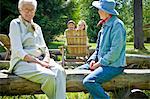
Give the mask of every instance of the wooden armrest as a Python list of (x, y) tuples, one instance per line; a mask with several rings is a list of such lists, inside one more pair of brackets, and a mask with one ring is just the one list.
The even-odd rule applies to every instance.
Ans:
[(62, 46), (57, 47), (60, 49), (68, 47), (64, 45)]

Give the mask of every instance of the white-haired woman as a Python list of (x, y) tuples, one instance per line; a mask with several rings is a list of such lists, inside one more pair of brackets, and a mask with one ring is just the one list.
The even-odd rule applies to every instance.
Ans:
[(33, 82), (41, 84), (41, 90), (47, 95), (49, 99), (65, 99), (66, 86), (66, 75), (64, 69), (59, 65), (52, 59), (50, 57), (49, 52), (44, 40), (41, 28), (39, 25), (33, 22), (33, 18), (34, 18), (37, 6), (37, 1), (35, 0), (19, 0), (18, 7), (20, 14), (18, 18), (12, 20), (10, 24), (10, 31), (9, 35), (11, 43), (11, 51), (12, 51), (9, 71), (14, 73), (19, 76), (29, 80)]

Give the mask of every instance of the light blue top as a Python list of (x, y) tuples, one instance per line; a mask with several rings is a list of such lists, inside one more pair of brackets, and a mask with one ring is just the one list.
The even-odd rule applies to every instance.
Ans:
[[(127, 66), (126, 65), (125, 49), (126, 47), (126, 33), (123, 22), (118, 18), (116, 17), (118, 16), (112, 16), (102, 27), (99, 33), (98, 34), (98, 38), (100, 35), (100, 40), (98, 40), (97, 39), (97, 44), (99, 44), (99, 47), (98, 50), (95, 50), (95, 51), (88, 60), (88, 61), (91, 60), (95, 60), (97, 51), (99, 51), (98, 52), (97, 56), (98, 54), (98, 60), (99, 64), (103, 65), (104, 66), (121, 67)], [(99, 41), (99, 43), (98, 42)]]
[(26, 22), (26, 24), (24, 24), (22, 20), (18, 18), (17, 19), (13, 19), (10, 24), (9, 33), (10, 31), (9, 35), (11, 44), (11, 56), (9, 72), (12, 72), (13, 67), (20, 61), (24, 59), (24, 57), (28, 54), (34, 57), (37, 57), (41, 55), (42, 54), (50, 53), (48, 51), (48, 49), (44, 40), (42, 32), (41, 27), (35, 23), (33, 23), (35, 27), (35, 31), (31, 31), (27, 28), (30, 27), (30, 24)]

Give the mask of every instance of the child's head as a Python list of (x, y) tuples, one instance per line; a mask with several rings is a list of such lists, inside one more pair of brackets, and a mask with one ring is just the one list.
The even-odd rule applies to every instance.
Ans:
[(77, 25), (77, 29), (80, 30), (87, 30), (87, 26), (85, 21), (84, 20), (80, 20)]
[(67, 24), (68, 30), (74, 30), (76, 25), (75, 26), (75, 22), (73, 20), (70, 20), (70, 22), (69, 20)]

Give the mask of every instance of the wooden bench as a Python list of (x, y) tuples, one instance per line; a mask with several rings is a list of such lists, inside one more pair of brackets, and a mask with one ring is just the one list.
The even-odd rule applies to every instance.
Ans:
[[(150, 79), (148, 79), (150, 76), (150, 69), (125, 69), (123, 73), (123, 74), (120, 75), (116, 77), (110, 81), (103, 84), (103, 86), (105, 90), (114, 92), (115, 90), (117, 93), (113, 96), (122, 97), (124, 96), (119, 96), (119, 93), (123, 91), (125, 90), (123, 89), (139, 89), (150, 90)], [(40, 89), (40, 84), (37, 84), (20, 77), (16, 76), (16, 75), (0, 73), (0, 94), (1, 96), (8, 95), (30, 95), (34, 94), (43, 93)], [(82, 82), (84, 77), (92, 71), (86, 70), (66, 70), (67, 76), (67, 92), (86, 92), (85, 88), (83, 87)], [(120, 92), (118, 92), (116, 91), (120, 90)]]
[[(106, 83), (103, 84), (104, 89), (108, 91), (114, 92), (114, 99), (119, 99), (126, 96), (127, 92), (128, 94), (131, 89), (139, 89), (150, 90), (150, 78), (149, 80), (150, 74), (150, 56), (140, 55), (131, 54), (127, 54), (126, 56), (128, 65), (131, 65), (131, 68), (130, 66), (126, 68), (122, 74), (116, 77), (110, 81)], [(40, 85), (34, 83), (22, 78), (15, 75), (9, 74), (0, 73), (0, 96), (9, 95), (17, 95), (32, 94), (43, 93), (40, 89)], [(78, 70), (80, 71), (72, 70), (66, 70), (67, 76), (67, 84), (66, 89), (67, 87), (67, 92), (87, 92), (84, 88), (82, 84), (82, 81), (85, 76), (91, 72), (92, 71), (88, 71)], [(140, 69), (139, 67), (135, 69), (131, 69), (133, 64), (146, 64), (147, 68), (148, 69)], [(4, 69), (8, 69), (9, 65), (9, 61), (0, 61), (0, 67)]]
[[(127, 65), (130, 65), (129, 68), (135, 67), (135, 65), (144, 65), (147, 67), (145, 68), (150, 68), (150, 56), (146, 55), (131, 54), (126, 54), (126, 59)], [(57, 60), (57, 58), (60, 54), (61, 56), (60, 50), (58, 49), (50, 49), (51, 56), (53, 56), (53, 58)], [(94, 49), (90, 49), (89, 52), (90, 50), (90, 55), (96, 50)], [(73, 64), (70, 65), (75, 65), (76, 66), (77, 65), (74, 61)]]
[(146, 24), (143, 26), (144, 37), (144, 41), (148, 43), (150, 43), (150, 23)]

